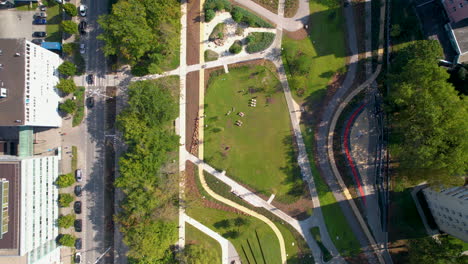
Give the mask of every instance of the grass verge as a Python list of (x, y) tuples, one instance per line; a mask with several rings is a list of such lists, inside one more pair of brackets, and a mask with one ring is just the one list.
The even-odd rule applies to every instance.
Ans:
[(62, 42), (62, 33), (60, 29), (60, 24), (62, 20), (60, 9), (60, 5), (58, 4), (53, 3), (52, 1), (48, 1), (47, 6), (48, 6), (46, 11), (47, 15), (47, 23), (46, 28), (47, 38), (44, 40), (51, 42)]
[(24, 4), (15, 4), (15, 9), (18, 11), (33, 11), (37, 9), (38, 5), (38, 3), (33, 3), (31, 4), (28, 2)]
[(73, 116), (72, 125), (74, 127), (80, 125), (82, 121), (84, 118), (85, 96), (85, 88), (83, 87), (78, 87), (77, 91), (73, 94), (76, 98), (75, 103), (76, 101), (76, 110)]
[(73, 173), (75, 172), (77, 168), (78, 158), (77, 146), (72, 146), (72, 151), (71, 168)]
[[(206, 125), (205, 132), (205, 158), (208, 163), (221, 170), (226, 170), (228, 175), (240, 182), (248, 185), (263, 194), (268, 196), (275, 192), (277, 200), (287, 203), (292, 203), (302, 195), (302, 182), (294, 151), (289, 118), (285, 99), (273, 65), (265, 63), (265, 66), (253, 65), (231, 68), (228, 74), (221, 70), (211, 74), (205, 98)], [(253, 107), (252, 99), (256, 100), (255, 107)], [(242, 121), (241, 126), (235, 125)], [(238, 113), (243, 113), (243, 118)]]
[(189, 246), (193, 244), (200, 245), (210, 253), (205, 260), (209, 263), (222, 263), (221, 257), (222, 255), (221, 246), (217, 241), (196, 228), (190, 224), (186, 224), (185, 228), (187, 245), (185, 246)]

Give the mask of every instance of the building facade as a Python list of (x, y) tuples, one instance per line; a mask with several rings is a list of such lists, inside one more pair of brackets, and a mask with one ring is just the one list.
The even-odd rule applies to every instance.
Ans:
[(57, 68), (63, 62), (58, 55), (50, 51), (32, 43), (24, 39), (0, 39), (0, 126), (28, 126), (59, 127), (61, 124), (61, 118), (58, 112), (58, 106), (60, 99), (56, 86), (59, 80)]
[(466, 242), (468, 242), (468, 187), (465, 186), (461, 187), (457, 187), (436, 191), (430, 188), (423, 189), (423, 192), (433, 217), (440, 230), (445, 232)]
[(54, 183), (58, 176), (59, 156), (27, 157), (23, 158), (12, 156), (2, 156), (0, 159), (0, 176), (9, 181), (9, 201), (8, 205), (9, 211), (8, 231), (0, 240), (0, 264), (14, 263), (37, 264), (60, 264), (60, 248), (55, 241), (58, 235), (58, 227), (56, 223), (58, 216), (58, 188)]

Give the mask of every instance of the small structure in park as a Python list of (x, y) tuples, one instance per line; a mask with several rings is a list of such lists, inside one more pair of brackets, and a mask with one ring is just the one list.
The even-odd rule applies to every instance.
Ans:
[(235, 123), (235, 125), (240, 126), (244, 125), (243, 124), (243, 122), (239, 120), (238, 119)]
[(240, 112), (237, 114), (241, 117), (244, 117), (246, 115), (242, 112)]
[(250, 99), (249, 102), (249, 106), (254, 107), (256, 107), (256, 99)]

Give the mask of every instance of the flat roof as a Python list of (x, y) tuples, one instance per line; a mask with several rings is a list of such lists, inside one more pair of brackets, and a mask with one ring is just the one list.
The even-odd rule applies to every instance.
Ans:
[(4, 161), (0, 160), (0, 178), (4, 178), (9, 181), (8, 211), (9, 215), (8, 231), (0, 240), (0, 255), (19, 255), (19, 234), (20, 230), (19, 226), (20, 222), (19, 220), (20, 208), (20, 183), (21, 185), (20, 172), (21, 166), (19, 160), (15, 161)]
[(461, 54), (468, 52), (468, 19), (464, 19), (456, 23), (452, 23), (451, 26), (455, 37), (461, 52)]
[[(24, 51), (25, 39), (0, 39), (0, 48), (1, 52), (0, 59), (0, 63), (2, 66), (0, 69), (0, 88), (7, 88), (7, 98), (0, 98), (0, 126), (16, 126), (25, 124), (24, 101), (25, 79), (25, 56)], [(21, 120), (20, 122), (16, 122), (16, 120)]]

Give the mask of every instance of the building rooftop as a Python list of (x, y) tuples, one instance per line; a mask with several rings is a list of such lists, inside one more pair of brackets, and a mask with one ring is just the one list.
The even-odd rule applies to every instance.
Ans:
[(456, 23), (451, 23), (451, 26), (458, 45), (460, 50), (460, 54), (462, 54), (468, 52), (468, 19), (464, 19)]
[(25, 124), (24, 101), (25, 79), (25, 66), (24, 51), (25, 39), (0, 39), (0, 88), (6, 88), (7, 97), (1, 98), (0, 96), (0, 126), (16, 126)]
[(20, 230), (19, 226), (20, 202), (20, 165), (20, 160), (13, 160), (16, 158), (12, 157), (9, 159), (12, 161), (6, 161), (0, 160), (0, 177), (6, 179), (9, 183), (8, 206), (9, 221), (8, 222), (8, 232), (4, 234), (0, 241), (0, 255), (19, 255), (19, 235)]

